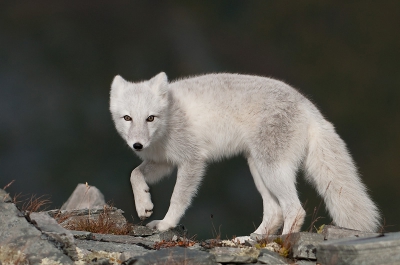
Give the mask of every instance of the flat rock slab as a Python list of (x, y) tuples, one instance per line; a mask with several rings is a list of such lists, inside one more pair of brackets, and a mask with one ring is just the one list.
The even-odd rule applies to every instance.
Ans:
[(150, 253), (154, 253), (154, 250), (149, 250), (143, 247), (136, 245), (111, 242), (105, 242), (89, 240), (85, 240), (75, 239), (75, 243), (78, 248), (87, 250), (93, 252), (98, 252), (102, 251), (107, 252), (117, 252), (125, 255), (125, 259), (132, 257), (139, 257)]
[(54, 218), (50, 217), (50, 215), (45, 212), (31, 212), (29, 216), (32, 222), (35, 222), (37, 226), (43, 232), (45, 232), (50, 235), (61, 236), (62, 236), (69, 240), (72, 245), (74, 241), (74, 237), (70, 231), (64, 228), (60, 225), (57, 222)]
[(317, 246), (317, 256), (318, 262), (325, 265), (338, 264), (338, 265), (345, 264), (361, 264), (365, 265), (382, 264), (400, 264), (400, 232), (388, 233), (383, 236), (352, 239), (341, 239), (328, 241)]
[(92, 240), (106, 242), (111, 242), (127, 244), (135, 244), (142, 247), (146, 249), (153, 249), (155, 242), (147, 239), (147, 238), (136, 237), (125, 235), (119, 235), (101, 234), (93, 233), (92, 236)]
[(325, 240), (331, 240), (344, 238), (353, 237), (359, 238), (364, 237), (371, 237), (380, 235), (378, 233), (368, 232), (364, 232), (356, 230), (349, 229), (336, 226), (329, 225), (325, 225), (322, 230), (322, 234), (324, 235)]
[(282, 257), (277, 253), (275, 252), (264, 249), (261, 249), (260, 251), (260, 255), (257, 259), (259, 263), (266, 264), (275, 264), (273, 265), (282, 264), (290, 264)]
[(98, 208), (103, 208), (106, 203), (103, 194), (96, 187), (85, 184), (78, 184), (73, 192), (66, 202), (62, 205), (61, 210), (87, 209)]
[(59, 221), (62, 226), (67, 228), (72, 227), (77, 223), (86, 220), (90, 219), (96, 221), (102, 216), (106, 216), (109, 222), (116, 224), (116, 226), (121, 227), (125, 226), (128, 223), (123, 215), (123, 211), (114, 207), (105, 207), (103, 208), (88, 209), (72, 210), (51, 210), (46, 212), (52, 217)]
[[(49, 262), (59, 262), (62, 264), (73, 264), (72, 260), (52, 243), (33, 225), (29, 223), (21, 212), (17, 209), (15, 205), (8, 200), (1, 199), (0, 204), (0, 256), (4, 263), (9, 262), (10, 264), (21, 263), (37, 264), (45, 260)], [(5, 261), (6, 257), (11, 257), (19, 254), (19, 261), (11, 260)], [(5, 192), (2, 192), (0, 196), (4, 197)]]
[(209, 252), (215, 256), (215, 258), (216, 262), (225, 263), (252, 263), (257, 262), (257, 259), (260, 253), (259, 249), (248, 247), (243, 248), (223, 247), (215, 247)]
[(138, 226), (136, 225), (132, 227), (132, 232), (131, 230), (130, 235), (135, 236), (150, 236), (156, 233), (158, 231), (155, 229), (153, 229), (146, 226)]
[(137, 265), (160, 264), (174, 264), (197, 265), (214, 265), (218, 264), (215, 261), (214, 256), (209, 253), (202, 251), (178, 247), (172, 247), (174, 248), (162, 249), (157, 251), (150, 254), (145, 255), (137, 259), (130, 259), (124, 262), (123, 264), (129, 265), (133, 264)]

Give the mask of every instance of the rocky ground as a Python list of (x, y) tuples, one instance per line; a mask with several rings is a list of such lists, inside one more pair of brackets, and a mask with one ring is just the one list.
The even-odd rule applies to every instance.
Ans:
[(333, 226), (325, 226), (317, 233), (303, 232), (280, 236), (252, 234), (243, 244), (233, 240), (210, 239), (203, 242), (196, 242), (189, 239), (185, 227), (181, 225), (172, 230), (161, 233), (146, 227), (128, 224), (121, 210), (106, 205), (100, 192), (94, 187), (80, 184), (61, 209), (43, 212), (29, 212), (18, 209), (8, 194), (0, 188), (0, 265), (11, 264), (151, 264), (400, 264), (400, 232), (383, 234), (362, 232)]

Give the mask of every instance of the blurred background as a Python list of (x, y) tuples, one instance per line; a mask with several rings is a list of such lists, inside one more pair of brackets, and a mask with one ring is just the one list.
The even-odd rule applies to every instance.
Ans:
[[(400, 1), (358, 1), (328, 3), (314, 0), (305, 2), (252, 0), (248, 1), (227, 0), (221, 1), (49, 1), (1, 1), (0, 6), (0, 188), (15, 180), (6, 190), (12, 194), (27, 194), (48, 195), (53, 203), (48, 208), (58, 208), (66, 201), (78, 183), (88, 183), (99, 188), (104, 194), (107, 201), (124, 210), (129, 220), (138, 223), (129, 179), (130, 173), (140, 162), (116, 132), (108, 110), (109, 88), (113, 77), (118, 73), (131, 82), (147, 79), (164, 70), (171, 80), (186, 76), (214, 72), (244, 73), (271, 77), (282, 80), (298, 89), (315, 103), (348, 145), (373, 199), (381, 209), (386, 231), (398, 231), (400, 227), (400, 167), (399, 163), (400, 137)], [(223, 239), (251, 233), (260, 224), (262, 216), (262, 200), (255, 188), (244, 158), (236, 157), (210, 166), (198, 195), (182, 220), (191, 235), (197, 235), (198, 239), (212, 238), (218, 232)], [(166, 212), (176, 177), (175, 173), (150, 189), (155, 207), (152, 219), (162, 219)], [(302, 230), (308, 230), (312, 222), (314, 210), (322, 201), (303, 179), (300, 171), (298, 181), (299, 195), (308, 215)], [(331, 222), (322, 205), (315, 216), (321, 217), (315, 225)]]

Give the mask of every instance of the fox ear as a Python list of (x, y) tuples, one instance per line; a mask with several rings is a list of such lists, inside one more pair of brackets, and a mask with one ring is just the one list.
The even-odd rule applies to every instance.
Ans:
[(168, 90), (168, 79), (167, 75), (163, 72), (160, 73), (151, 79), (149, 81), (150, 87), (154, 89), (156, 89), (159, 94), (159, 95), (164, 96), (167, 94)]
[(121, 90), (122, 89), (124, 88), (127, 82), (127, 81), (124, 80), (120, 75), (116, 75), (113, 80), (112, 84), (111, 85), (111, 93), (110, 91), (111, 96), (117, 96)]

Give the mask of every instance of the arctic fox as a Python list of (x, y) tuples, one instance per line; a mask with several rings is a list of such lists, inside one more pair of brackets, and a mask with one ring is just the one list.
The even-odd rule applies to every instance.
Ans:
[(166, 74), (162, 72), (149, 80), (136, 83), (126, 81), (117, 75), (112, 82), (110, 94), (110, 109), (117, 131), (143, 162), (132, 171), (130, 179), (133, 191), (138, 216), (143, 219), (147, 218), (152, 214), (153, 208), (148, 185), (158, 181), (172, 171), (174, 167), (178, 168), (176, 184), (170, 202), (170, 206), (163, 220), (152, 221), (147, 225), (162, 231), (175, 227), (188, 207), (200, 184), (204, 174), (206, 163), (241, 154), (246, 158), (256, 186), (262, 197), (263, 203), (263, 220), (254, 233), (263, 234), (273, 234), (283, 225), (282, 234), (299, 231), (303, 223), (305, 214), (298, 197), (296, 189), (296, 172), (300, 166), (304, 166), (307, 180), (312, 183), (323, 198), (334, 223), (339, 226), (365, 231), (375, 231), (379, 224), (379, 211), (369, 197), (345, 144), (335, 131), (333, 125), (326, 120), (312, 103), (292, 87), (280, 81), (264, 77), (235, 74), (210, 74), (179, 80), (169, 83)]

